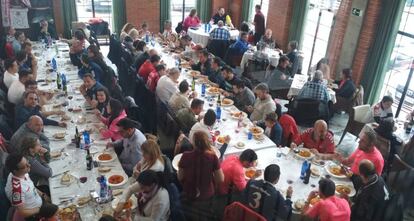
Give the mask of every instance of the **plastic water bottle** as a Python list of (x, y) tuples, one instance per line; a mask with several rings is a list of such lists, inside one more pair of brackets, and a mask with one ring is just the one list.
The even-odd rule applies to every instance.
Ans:
[(51, 60), (52, 64), (52, 68), (55, 72), (57, 69), (57, 63), (55, 58), (52, 58), (52, 62)]
[(145, 35), (145, 42), (148, 43), (149, 43), (149, 36), (147, 32)]
[(83, 133), (84, 143), (85, 144), (84, 147), (86, 149), (88, 149), (90, 145), (90, 136), (88, 131), (84, 131)]
[(300, 179), (304, 179), (304, 178), (306, 174), (306, 172), (308, 168), (308, 162), (306, 159), (302, 164), (301, 170)]
[(206, 32), (207, 34), (208, 30), (207, 22), (204, 26), (205, 34)]
[(99, 194), (100, 198), (105, 199), (107, 196), (108, 191), (108, 187), (107, 182), (105, 176), (102, 175), (100, 178), (99, 182), (100, 184), (100, 192)]
[(221, 119), (221, 108), (222, 107), (218, 106), (216, 108), (216, 117), (218, 121)]
[(201, 96), (204, 97), (206, 92), (206, 86), (204, 82), (201, 87)]
[(209, 22), (208, 24), (208, 32), (210, 32), (211, 28), (211, 24)]
[(304, 184), (308, 184), (309, 182), (310, 177), (311, 173), (311, 164), (309, 163), (305, 172), (304, 180), (303, 182)]

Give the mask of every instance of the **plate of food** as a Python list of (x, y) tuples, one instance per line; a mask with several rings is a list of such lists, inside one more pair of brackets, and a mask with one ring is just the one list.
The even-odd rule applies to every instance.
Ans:
[[(131, 209), (132, 210), (136, 208), (137, 206), (137, 198), (134, 196), (136, 195), (132, 195), (124, 205), (123, 208), (123, 210)], [(116, 208), (119, 202), (120, 198), (119, 197), (115, 197), (111, 204), (111, 205), (113, 209), (117, 209)]]
[(199, 72), (201, 71), (191, 70), (189, 72), (188, 70), (188, 75), (191, 77), (196, 78), (200, 77), (201, 73)]
[(104, 153), (97, 154), (95, 157), (95, 161), (103, 163), (107, 162), (111, 162), (116, 158), (113, 155), (107, 152), (102, 152)]
[(254, 139), (260, 141), (264, 140), (265, 138), (266, 137), (262, 134), (255, 134), (257, 135), (253, 135)]
[(325, 161), (320, 159), (313, 158), (312, 163), (319, 166), (324, 166), (325, 165)]
[(319, 168), (315, 167), (311, 167), (311, 176), (314, 177), (320, 177), (320, 172)]
[(316, 195), (315, 197), (310, 200), (309, 205), (312, 206), (316, 205), (317, 203), (321, 201), (321, 199), (319, 195)]
[(335, 190), (336, 194), (340, 195), (344, 194), (350, 196), (351, 196), (355, 195), (356, 191), (355, 190), (351, 185), (345, 184), (336, 184)]
[(78, 207), (83, 207), (87, 205), (91, 200), (91, 196), (82, 196), (84, 197), (80, 197), (77, 199), (77, 203), (76, 203)]
[(220, 92), (220, 88), (216, 87), (210, 87), (207, 89), (207, 93), (212, 94), (219, 94)]
[(61, 117), (61, 121), (68, 121), (72, 119), (69, 117), (69, 116), (65, 114), (66, 115), (62, 115)]
[(111, 171), (111, 168), (109, 167), (99, 167), (98, 170), (98, 172), (102, 174), (107, 173)]
[(63, 185), (69, 185), (75, 181), (75, 177), (68, 172), (65, 172), (62, 176), (60, 182)]
[(333, 162), (328, 162), (330, 163), (326, 164), (325, 169), (328, 173), (330, 175), (336, 178), (346, 178), (346, 171), (340, 166)]
[(301, 199), (298, 200), (297, 199), (293, 205), (293, 209), (299, 212), (301, 212), (304, 208), (305, 204), (305, 200)]
[(50, 157), (53, 159), (59, 158), (62, 154), (62, 151), (60, 150), (58, 151), (51, 151), (50, 153)]
[(114, 187), (121, 186), (125, 184), (128, 180), (128, 177), (122, 172), (113, 172), (112, 174), (108, 176), (108, 185)]
[(222, 103), (221, 101), (222, 106), (230, 106), (234, 104), (234, 101), (228, 98), (226, 98), (222, 99)]
[(253, 135), (253, 136), (257, 135), (261, 135), (265, 132), (264, 131), (261, 127), (256, 126), (252, 126), (254, 127), (249, 128), (249, 130)]
[(77, 220), (77, 217), (80, 217), (77, 210), (76, 205), (71, 205), (67, 207), (62, 209), (59, 209), (58, 214), (59, 220)]
[(112, 191), (112, 195), (115, 196), (121, 195), (123, 193), (123, 189), (115, 189), (113, 190)]
[(221, 135), (219, 136), (218, 136), (216, 140), (217, 144), (219, 144), (221, 146), (224, 144), (226, 137), (225, 135)]
[(238, 142), (233, 146), (236, 147), (238, 149), (244, 149), (245, 147), (245, 143), (244, 143), (240, 141)]
[(238, 119), (241, 117), (244, 119), (247, 118), (248, 114), (247, 116), (247, 113), (240, 111), (233, 111), (235, 112), (231, 112), (230, 115), (233, 117), (231, 118)]
[(256, 168), (249, 168), (245, 169), (245, 178), (247, 179), (251, 179), (255, 178), (256, 174)]
[(181, 153), (179, 154), (178, 154), (175, 156), (174, 157), (172, 163), (173, 168), (177, 171), (178, 171), (179, 167), (178, 168), (179, 161), (180, 161), (183, 154)]
[(53, 137), (54, 138), (58, 140), (62, 140), (65, 139), (66, 133), (64, 132), (58, 132), (54, 134)]
[(299, 152), (295, 153), (296, 157), (301, 158), (299, 159), (307, 160), (311, 159), (315, 156), (312, 152), (311, 153), (309, 149), (305, 148), (299, 148)]

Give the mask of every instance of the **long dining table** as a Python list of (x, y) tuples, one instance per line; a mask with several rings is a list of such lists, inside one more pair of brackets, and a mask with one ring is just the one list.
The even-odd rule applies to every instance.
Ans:
[[(127, 177), (113, 150), (105, 148), (108, 140), (103, 140), (95, 129), (94, 124), (98, 124), (99, 120), (78, 90), (83, 81), (77, 76), (77, 68), (70, 63), (68, 45), (58, 41), (54, 47), (46, 48), (39, 43), (34, 44), (34, 55), (39, 58), (38, 82), (40, 90), (52, 92), (55, 96), (43, 107), (47, 110), (64, 110), (66, 117), (67, 128), (52, 126), (44, 126), (44, 133), (50, 140), (50, 150), (53, 155), (57, 155), (49, 164), (53, 171), (53, 175), (49, 180), (52, 202), (62, 208), (75, 204), (83, 197), (92, 197), (89, 202), (77, 208), (82, 220), (98, 220), (102, 214), (112, 214), (115, 200), (107, 203), (97, 203), (93, 197), (99, 192), (99, 184), (96, 179), (101, 175), (110, 176), (114, 174), (124, 177), (125, 181), (118, 185), (112, 186), (113, 190), (124, 190), (133, 180)], [(257, 168), (262, 170), (267, 166), (273, 163), (279, 164), (281, 171), (281, 177), (275, 187), (285, 194), (288, 186), (292, 186), (294, 190), (292, 198), (293, 202), (306, 199), (307, 194), (313, 190), (316, 190), (319, 177), (311, 177), (309, 184), (303, 184), (299, 176), (303, 159), (298, 158), (287, 148), (278, 148), (266, 135), (262, 140), (248, 139), (247, 132), (252, 123), (248, 118), (243, 118), (244, 128), (237, 128), (238, 121), (230, 114), (239, 111), (232, 105), (222, 107), (222, 113), (220, 121), (216, 123), (213, 129), (217, 131), (222, 135), (227, 135), (231, 136), (231, 141), (224, 154), (224, 158), (233, 154), (239, 154), (244, 150), (248, 148), (255, 150), (258, 155), (258, 164)], [(86, 150), (74, 147), (73, 141), (76, 126), (80, 132), (85, 130), (90, 131), (91, 140), (90, 151), (95, 161), (100, 162), (91, 170), (86, 169)], [(58, 72), (66, 74), (68, 82), (68, 92), (66, 96), (56, 86), (56, 73), (50, 72), (51, 68), (49, 62), (53, 57), (57, 60)], [(211, 109), (216, 110), (218, 95), (206, 92), (205, 96), (201, 96), (201, 80), (196, 80), (195, 90), (205, 102), (204, 110)], [(158, 50), (164, 63), (170, 68), (176, 66), (177, 54), (172, 53), (157, 43), (149, 46)], [(182, 68), (180, 81), (185, 79), (191, 83), (192, 79), (190, 70)], [(113, 160), (106, 162), (101, 161), (96, 157), (103, 153), (111, 154)], [(332, 178), (335, 182), (351, 186), (349, 179), (340, 179)], [(72, 180), (68, 183), (61, 183), (63, 174), (70, 174)], [(315, 166), (320, 172), (320, 176), (328, 175), (326, 169), (320, 166)], [(98, 172), (101, 167), (110, 168), (110, 172)], [(50, 116), (51, 119), (62, 120), (62, 116)], [(64, 138), (56, 138), (56, 134), (64, 133)], [(220, 144), (215, 147), (220, 149)], [(243, 146), (237, 145), (241, 142)]]

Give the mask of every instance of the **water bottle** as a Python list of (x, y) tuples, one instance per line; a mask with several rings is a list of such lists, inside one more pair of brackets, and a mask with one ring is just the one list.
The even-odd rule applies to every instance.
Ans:
[(145, 35), (145, 42), (148, 43), (149, 43), (149, 36), (147, 32)]
[(105, 199), (107, 196), (108, 188), (105, 176), (102, 175), (100, 178), (100, 195), (99, 193), (100, 198)]
[(218, 121), (221, 119), (221, 108), (222, 107), (218, 106), (216, 108), (216, 117)]
[(55, 58), (52, 58), (52, 68), (55, 72), (57, 69), (57, 63)]
[(59, 73), (56, 73), (56, 79), (57, 89), (59, 89), (60, 90), (62, 85), (61, 84), (61, 78)]
[(311, 164), (309, 163), (305, 172), (304, 180), (303, 182), (304, 184), (308, 184), (309, 182), (310, 177), (311, 173)]
[(87, 149), (89, 148), (90, 144), (90, 136), (88, 131), (84, 131), (83, 133), (84, 143), (85, 144), (84, 148)]
[(209, 22), (208, 24), (208, 32), (210, 32), (211, 28), (211, 24)]
[(208, 31), (208, 27), (206, 23), (204, 26), (205, 33), (209, 32)]
[(201, 87), (201, 96), (204, 97), (206, 92), (206, 85), (204, 82)]
[(300, 179), (304, 179), (305, 175), (306, 175), (306, 171), (308, 167), (308, 162), (306, 159), (302, 164), (301, 170)]

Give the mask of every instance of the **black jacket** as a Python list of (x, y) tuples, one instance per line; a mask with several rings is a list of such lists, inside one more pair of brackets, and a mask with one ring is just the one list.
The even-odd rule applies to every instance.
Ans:
[[(353, 95), (356, 89), (356, 87), (354, 83), (351, 79), (347, 79), (349, 80), (346, 80), (342, 87), (335, 90), (337, 96), (343, 97), (348, 99), (352, 98)], [(341, 81), (337, 82), (339, 84), (340, 82)]]

